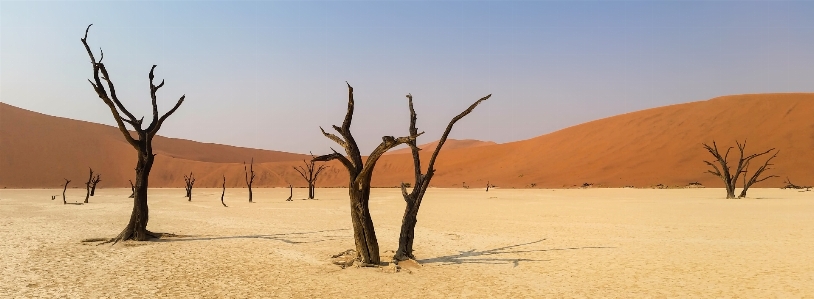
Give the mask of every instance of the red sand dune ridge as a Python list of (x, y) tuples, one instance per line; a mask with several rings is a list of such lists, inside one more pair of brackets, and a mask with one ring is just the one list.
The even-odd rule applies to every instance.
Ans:
[[(814, 185), (814, 93), (790, 93), (723, 96), (709, 100), (648, 109), (589, 122), (530, 139), (510, 143), (459, 148), (445, 148), (440, 154), (432, 187), (461, 187), (463, 182), (474, 188), (485, 187), (487, 181), (499, 187), (540, 187), (557, 188), (578, 186), (584, 183), (607, 187), (685, 186), (692, 181), (711, 187), (723, 187), (721, 180), (707, 173), (707, 166), (701, 161), (712, 158), (700, 145), (716, 141), (720, 147), (734, 146), (736, 140), (748, 139), (747, 153), (775, 147), (781, 150), (768, 173), (781, 176), (759, 183), (754, 187), (781, 187), (786, 176), (799, 185)], [(89, 166), (103, 175), (100, 187), (127, 187), (134, 174), (135, 153), (113, 127), (39, 114), (0, 103), (0, 186), (11, 188), (57, 188), (67, 177), (76, 186), (85, 183)], [(255, 157), (255, 187), (306, 186), (292, 166), (301, 164), (306, 155), (234, 147), (167, 138), (157, 138), (155, 145), (158, 153), (149, 184), (155, 187), (183, 187), (183, 174), (193, 171), (197, 178), (196, 187), (220, 187), (221, 175), (226, 175), (228, 187), (244, 186), (242, 161)], [(409, 154), (392, 154), (379, 159), (372, 185), (379, 187), (393, 187), (412, 180), (412, 162)], [(332, 167), (325, 171), (318, 182), (319, 187), (347, 186), (347, 173), (339, 164), (329, 163)], [(422, 151), (423, 157), (432, 151)]]
[[(483, 141), (471, 139), (463, 139), (463, 140), (448, 138), (445, 142), (441, 150), (448, 150), (464, 148), (481, 147), (481, 146), (496, 145), (497, 143), (490, 141)], [(423, 151), (427, 151), (431, 152), (435, 150), (438, 144), (439, 140), (437, 140), (432, 142), (423, 144), (417, 146)], [(384, 155), (403, 154), (411, 154), (411, 149), (408, 147), (401, 147), (389, 151)]]

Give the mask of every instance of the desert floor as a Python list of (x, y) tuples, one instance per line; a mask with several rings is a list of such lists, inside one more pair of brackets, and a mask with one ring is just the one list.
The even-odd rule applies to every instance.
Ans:
[[(258, 189), (254, 193), (256, 203), (248, 203), (246, 189), (226, 189), (226, 208), (220, 205), (220, 189), (194, 189), (192, 203), (183, 198), (184, 189), (150, 189), (150, 230), (179, 235), (160, 240), (96, 246), (80, 242), (88, 238), (113, 237), (126, 225), (132, 206), (129, 189), (100, 189), (86, 205), (62, 205), (61, 190), (0, 190), (0, 298), (151, 298), (160, 297), (232, 298), (277, 297), (312, 298), (565, 297), (712, 297), (797, 298), (814, 296), (814, 192), (772, 189), (752, 189), (749, 199), (725, 200), (723, 189), (644, 190), (634, 189), (507, 190), (429, 189), (419, 215), (415, 252), (421, 267), (404, 268), (395, 274), (392, 267), (343, 269), (331, 263), (331, 256), (354, 247), (346, 189), (317, 189), (318, 200), (287, 201), (289, 189)], [(384, 261), (395, 251), (404, 204), (397, 189), (373, 189), (370, 205)], [(68, 202), (82, 202), (85, 189), (69, 189)], [(295, 189), (295, 198), (303, 198), (306, 189)]]

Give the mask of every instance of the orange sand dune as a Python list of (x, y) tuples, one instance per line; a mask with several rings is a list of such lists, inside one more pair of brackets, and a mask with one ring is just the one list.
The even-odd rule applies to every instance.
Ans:
[[(467, 139), (461, 140), (448, 138), (445, 142), (442, 150), (449, 150), (463, 148), (468, 148), (492, 145), (496, 145), (497, 143), (490, 141), (483, 141), (471, 139)], [(438, 144), (439, 140), (429, 143), (418, 145), (418, 147), (424, 151), (428, 151), (431, 152), (435, 150)], [(399, 154), (411, 154), (411, 149), (407, 147), (396, 149), (390, 151), (386, 153), (386, 155)]]
[[(79, 186), (87, 180), (89, 166), (103, 175), (100, 187), (129, 186), (128, 179), (133, 179), (136, 160), (136, 152), (124, 139), (118, 129), (110, 126), (40, 114), (0, 103), (0, 186), (12, 188), (55, 187), (63, 183), (63, 177), (72, 180), (71, 186)], [(260, 150), (156, 136), (154, 146), (158, 162), (156, 166), (164, 171), (154, 172), (151, 181), (155, 186), (177, 186), (174, 181), (170, 183), (175, 173), (183, 180), (182, 172), (198, 169), (204, 170), (215, 169), (233, 163), (242, 170), (242, 162), (254, 158), (255, 162), (298, 161), (311, 156), (276, 151)], [(165, 167), (170, 166), (186, 167), (170, 170)], [(190, 169), (187, 164), (197, 165)], [(166, 160), (173, 160), (167, 165)]]
[[(593, 121), (527, 140), (503, 144), (458, 148), (446, 148), (440, 154), (432, 187), (460, 187), (464, 183), (475, 188), (484, 188), (487, 181), (499, 187), (571, 187), (585, 183), (611, 187), (648, 187), (656, 185), (683, 186), (696, 181), (711, 187), (722, 187), (719, 179), (705, 172), (707, 167), (702, 161), (710, 158), (700, 143), (716, 140), (720, 147), (735, 146), (734, 141), (748, 139), (748, 153), (775, 147), (781, 150), (768, 173), (782, 176), (760, 183), (755, 187), (779, 187), (787, 175), (798, 185), (814, 185), (814, 94), (758, 94), (727, 96), (701, 101), (639, 111)], [(0, 108), (0, 186), (12, 188), (58, 187), (64, 176), (73, 180), (72, 186), (78, 186), (86, 180), (88, 165), (103, 173), (101, 187), (124, 187), (133, 175), (136, 154), (124, 141), (117, 130), (108, 126), (41, 115), (2, 104)], [(257, 187), (303, 186), (304, 182), (292, 168), (308, 156), (160, 138), (156, 140), (158, 154), (151, 178), (151, 187), (183, 187), (183, 174), (193, 170), (199, 178), (195, 186), (219, 187), (224, 174), (229, 188), (244, 185), (242, 161), (254, 155)], [(392, 187), (412, 180), (412, 163), (410, 155), (387, 155), (378, 162), (373, 178), (373, 186)], [(330, 167), (320, 178), (317, 186), (328, 187), (348, 186), (346, 171), (338, 164), (329, 162)], [(429, 155), (431, 151), (422, 151), (422, 157)]]

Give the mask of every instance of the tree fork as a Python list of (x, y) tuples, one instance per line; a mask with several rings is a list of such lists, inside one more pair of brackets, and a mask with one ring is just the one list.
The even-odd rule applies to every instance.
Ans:
[[(415, 227), (417, 223), (417, 216), (422, 201), (431, 180), (435, 172), (434, 164), (438, 155), (453, 127), (455, 123), (472, 112), (480, 103), (490, 98), (491, 93), (475, 102), (462, 112), (451, 120), (446, 128), (433, 153), (428, 164), (426, 174), (422, 173), (419, 151), (415, 138), (407, 143), (410, 146), (414, 164), (414, 175), (415, 179), (412, 192), (408, 193), (406, 184), (402, 183), (401, 188), (403, 197), (406, 203), (399, 238), (399, 246), (393, 258), (395, 262), (411, 259), (415, 258), (413, 254), (413, 246), (415, 234)], [(412, 94), (407, 95), (410, 113), (410, 124), (409, 131), (411, 135), (417, 135), (418, 130), (416, 126), (417, 116), (414, 109)], [(487, 181), (487, 193), (490, 184)]]
[(377, 161), (384, 153), (396, 146), (414, 140), (419, 134), (413, 134), (409, 136), (396, 138), (392, 136), (382, 136), (382, 141), (367, 158), (363, 164), (361, 153), (350, 131), (355, 104), (353, 94), (353, 89), (348, 83), (348, 103), (346, 115), (341, 126), (333, 126), (334, 130), (338, 132), (340, 136), (329, 133), (320, 127), (323, 135), (343, 147), (347, 156), (341, 154), (332, 149), (334, 153), (315, 157), (311, 161), (326, 161), (339, 160), (349, 172), (349, 196), (351, 208), (351, 216), (354, 232), (354, 239), (359, 260), (364, 264), (378, 265), (380, 261), (380, 254), (373, 223), (370, 216), (368, 204), (370, 195), (370, 185), (371, 177)]

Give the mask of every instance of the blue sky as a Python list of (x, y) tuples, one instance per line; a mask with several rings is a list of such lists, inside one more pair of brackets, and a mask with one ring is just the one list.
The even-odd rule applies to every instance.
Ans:
[(451, 118), (480, 97), (490, 93), (494, 96), (456, 126), (450, 138), (470, 138), (506, 142), (530, 138), (587, 121), (648, 108), (700, 100), (728, 94), (814, 91), (814, 1), (259, 1), (243, 2), (195, 1), (91, 1), (23, 2), (1, 1), (0, 6), (0, 101), (47, 114), (114, 125), (111, 114), (86, 81), (93, 73), (80, 39), (87, 24), (94, 23), (88, 38), (92, 48), (104, 50), (106, 63), (123, 103), (136, 114), (149, 115), (148, 70), (157, 63), (156, 75), (167, 82), (158, 94), (160, 111), (167, 111), (183, 93), (188, 100), (162, 127), (161, 135), (223, 144), (297, 152), (325, 153), (334, 144), (322, 136), (318, 128), (340, 123), (345, 113), (347, 80), (356, 90), (357, 108), (352, 129), (364, 152), (372, 150), (383, 135), (406, 135), (408, 118), (405, 94), (414, 94), (420, 130), (428, 132), (418, 141), (429, 142), (438, 138)]

